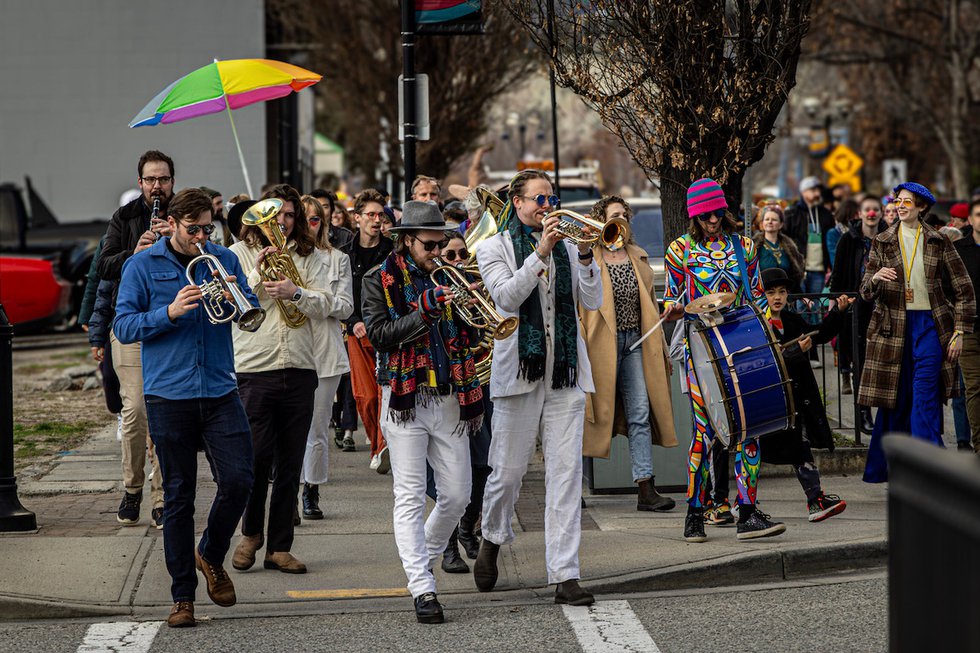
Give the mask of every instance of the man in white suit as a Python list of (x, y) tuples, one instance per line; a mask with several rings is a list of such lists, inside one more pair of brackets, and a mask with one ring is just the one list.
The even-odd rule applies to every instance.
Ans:
[(595, 599), (577, 584), (580, 577), (578, 554), (581, 532), (582, 440), (586, 392), (594, 391), (589, 360), (577, 319), (577, 302), (588, 310), (598, 310), (602, 303), (602, 281), (590, 247), (563, 242), (556, 228), (560, 218), (547, 215), (558, 205), (547, 173), (525, 169), (510, 182), (508, 202), (501, 216), (503, 231), (481, 243), (476, 252), (480, 272), (500, 315), (520, 317), (517, 333), (495, 343), (489, 388), (494, 405), (489, 463), (493, 470), (485, 490), (482, 526), (483, 540), (473, 573), (479, 591), (491, 591), (497, 582), (497, 556), (501, 545), (510, 543), (516, 537), (511, 527), (515, 504), (537, 437), (541, 438), (546, 468), (545, 537), (549, 583), (556, 584), (556, 604), (590, 605)]

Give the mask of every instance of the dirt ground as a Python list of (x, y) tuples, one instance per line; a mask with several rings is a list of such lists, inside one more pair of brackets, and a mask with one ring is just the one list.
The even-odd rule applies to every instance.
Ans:
[(80, 336), (79, 343), (43, 349), (15, 350), (13, 355), (14, 431), (15, 464), (19, 474), (39, 471), (59, 452), (73, 449), (97, 431), (116, 419), (106, 408), (102, 389), (53, 391), (47, 387), (68, 369), (80, 366), (95, 367), (89, 349)]

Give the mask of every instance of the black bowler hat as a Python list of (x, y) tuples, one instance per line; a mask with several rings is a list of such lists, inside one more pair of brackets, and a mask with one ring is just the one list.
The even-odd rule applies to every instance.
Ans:
[(764, 289), (768, 291), (780, 287), (790, 288), (791, 283), (785, 271), (782, 268), (775, 267), (764, 269), (761, 274)]

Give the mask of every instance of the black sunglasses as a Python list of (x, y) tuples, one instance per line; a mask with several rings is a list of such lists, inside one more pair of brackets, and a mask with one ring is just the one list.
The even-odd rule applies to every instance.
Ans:
[(722, 209), (718, 209), (713, 211), (700, 214), (696, 216), (698, 220), (703, 221), (709, 221), (712, 217), (716, 217), (720, 220), (725, 218), (726, 211)]
[(443, 254), (444, 258), (449, 262), (453, 262), (458, 257), (461, 261), (469, 258), (469, 252), (465, 249), (459, 250), (459, 252), (451, 249), (447, 249)]
[(451, 240), (445, 239), (438, 241), (432, 241), (426, 240), (416, 237), (415, 240), (421, 244), (426, 252), (432, 252), (437, 246), (441, 250), (446, 248)]
[(185, 226), (185, 229), (188, 234), (193, 236), (203, 230), (205, 234), (210, 236), (216, 229), (216, 225), (212, 223), (204, 225), (195, 225)]

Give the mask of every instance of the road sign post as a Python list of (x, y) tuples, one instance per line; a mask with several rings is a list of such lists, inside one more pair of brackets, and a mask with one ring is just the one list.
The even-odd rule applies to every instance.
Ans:
[(846, 145), (840, 144), (835, 147), (824, 161), (822, 167), (830, 176), (828, 183), (830, 187), (842, 184), (848, 184), (854, 192), (861, 192), (861, 181), (859, 173), (863, 166), (863, 159)]
[(887, 159), (883, 161), (883, 169), (882, 173), (883, 187), (886, 192), (890, 193), (892, 189), (908, 180), (907, 171), (907, 161), (904, 159)]

